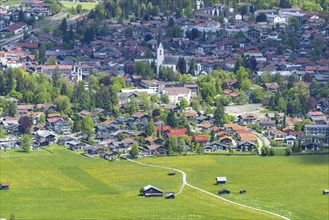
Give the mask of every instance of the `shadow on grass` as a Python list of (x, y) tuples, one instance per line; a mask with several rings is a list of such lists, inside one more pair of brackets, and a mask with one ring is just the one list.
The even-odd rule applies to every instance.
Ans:
[(300, 154), (302, 155), (290, 156), (296, 159), (296, 161), (300, 162), (301, 163), (312, 164), (317, 165), (324, 164), (329, 165), (329, 154), (325, 154), (311, 155), (304, 155)]

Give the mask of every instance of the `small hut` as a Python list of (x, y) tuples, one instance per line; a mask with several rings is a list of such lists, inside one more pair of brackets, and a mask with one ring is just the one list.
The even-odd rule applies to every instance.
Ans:
[(0, 183), (0, 190), (9, 190), (9, 184), (7, 183)]
[(216, 184), (225, 184), (227, 181), (226, 177), (216, 177)]
[(323, 189), (323, 195), (328, 195), (329, 193), (329, 189), (325, 189), (324, 191)]
[(165, 199), (174, 199), (175, 197), (175, 196), (174, 192), (167, 192), (166, 197), (165, 195)]
[(222, 189), (218, 191), (219, 196), (220, 195), (225, 194), (230, 194), (230, 190), (224, 189)]
[(245, 194), (246, 192), (246, 190), (242, 189), (240, 189), (239, 193), (241, 194)]

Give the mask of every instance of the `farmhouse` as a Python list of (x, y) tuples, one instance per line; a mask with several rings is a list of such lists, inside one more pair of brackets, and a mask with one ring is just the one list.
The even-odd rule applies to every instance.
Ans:
[(225, 184), (227, 181), (226, 177), (216, 177), (216, 184)]
[(253, 142), (245, 141), (241, 142), (240, 143), (237, 147), (237, 151), (250, 151), (254, 150), (256, 146), (255, 145)]
[(141, 195), (145, 197), (162, 197), (163, 195), (163, 191), (151, 185), (148, 185), (144, 187), (141, 190)]

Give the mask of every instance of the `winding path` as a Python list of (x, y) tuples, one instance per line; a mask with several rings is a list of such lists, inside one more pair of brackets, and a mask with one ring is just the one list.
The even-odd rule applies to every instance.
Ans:
[(128, 161), (142, 165), (152, 167), (165, 169), (169, 170), (173, 170), (178, 172), (182, 174), (182, 178), (183, 182), (179, 190), (175, 195), (178, 195), (182, 193), (185, 186), (188, 186), (194, 189), (209, 195), (215, 197), (232, 204), (249, 209), (250, 209), (266, 213), (286, 220), (290, 220), (290, 219), (284, 216), (265, 210), (241, 204), (224, 198), (207, 191), (192, 185), (188, 183), (187, 182), (186, 180), (187, 176), (185, 172), (181, 170), (174, 168), (173, 168), (162, 166), (157, 165), (149, 164), (144, 163), (129, 159), (127, 159)]

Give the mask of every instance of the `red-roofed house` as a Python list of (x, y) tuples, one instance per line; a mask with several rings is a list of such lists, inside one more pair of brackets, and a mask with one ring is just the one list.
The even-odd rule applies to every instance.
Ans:
[[(195, 140), (200, 143), (207, 143), (209, 141), (209, 137), (205, 135), (197, 135), (199, 136), (194, 136)], [(193, 140), (193, 136), (190, 136), (188, 137), (191, 142)]]
[(168, 138), (171, 137), (175, 137), (179, 138), (183, 136), (187, 133), (187, 128), (181, 128), (179, 129), (173, 129), (168, 133), (167, 134)]

